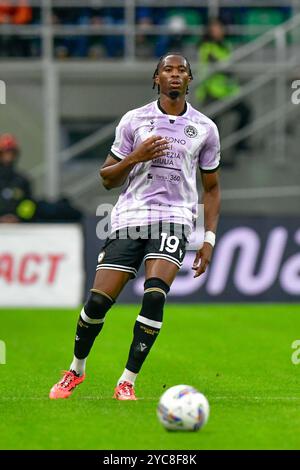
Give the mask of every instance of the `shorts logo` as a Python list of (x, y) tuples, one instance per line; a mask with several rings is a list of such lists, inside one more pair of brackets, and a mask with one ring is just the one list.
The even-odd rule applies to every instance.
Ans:
[(98, 264), (100, 264), (102, 262), (105, 255), (105, 251), (103, 251), (99, 254), (98, 259)]
[(198, 132), (196, 128), (190, 125), (189, 125), (185, 127), (184, 130), (185, 135), (190, 138), (195, 138), (198, 134)]

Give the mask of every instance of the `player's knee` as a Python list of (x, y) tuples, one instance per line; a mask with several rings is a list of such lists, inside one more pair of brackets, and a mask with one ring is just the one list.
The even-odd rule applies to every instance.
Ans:
[(91, 290), (90, 294), (84, 306), (81, 313), (81, 317), (86, 323), (93, 324), (97, 324), (104, 320), (104, 318), (108, 310), (110, 309), (114, 302), (114, 300), (108, 295), (99, 291)]
[(162, 279), (158, 278), (150, 278), (144, 282), (144, 294), (141, 315), (147, 318), (157, 322), (162, 322), (163, 316), (163, 310), (166, 298), (170, 288)]

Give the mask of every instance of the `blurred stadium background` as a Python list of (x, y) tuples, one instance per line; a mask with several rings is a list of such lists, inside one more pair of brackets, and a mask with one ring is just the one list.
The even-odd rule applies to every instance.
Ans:
[[(56, 301), (64, 296), (63, 278), (75, 276), (78, 295), (72, 303), (79, 302), (86, 287), (92, 281), (96, 256), (101, 244), (95, 234), (96, 210), (99, 204), (115, 202), (119, 190), (107, 192), (99, 183), (98, 171), (110, 147), (117, 121), (128, 110), (154, 99), (151, 78), (159, 56), (169, 50), (181, 50), (190, 60), (195, 77), (188, 98), (192, 104), (215, 120), (220, 127), (223, 159), (222, 180), (223, 198), (222, 215), (215, 256), (209, 274), (191, 285), (189, 267), (192, 257), (189, 253), (170, 300), (179, 301), (222, 301), (239, 300), (296, 301), (300, 293), (299, 266), (297, 255), (299, 251), (299, 205), (300, 201), (299, 120), (300, 107), (297, 103), (297, 78), (300, 72), (300, 2), (296, 0), (242, 0), (238, 2), (227, 0), (198, 1), (154, 0), (84, 1), (76, 0), (0, 1), (0, 79), (6, 92), (6, 104), (0, 104), (0, 134), (14, 134), (20, 148), (18, 171), (26, 174), (32, 184), (31, 205), (26, 203), (19, 207), (25, 197), (15, 198), (14, 191), (9, 192), (2, 180), (1, 215), (16, 211), (18, 220), (27, 222), (20, 227), (5, 224), (1, 226), (2, 276), (0, 283), (0, 304), (16, 303), (15, 289), (19, 289), (23, 274), (25, 285), (25, 305), (39, 302), (34, 286), (40, 289), (49, 274), (47, 269), (54, 270), (52, 286)], [(50, 239), (39, 236), (39, 229), (45, 233), (45, 227), (29, 226), (28, 222), (79, 222), (84, 228), (82, 233), (75, 230), (73, 251), (82, 250), (85, 256), (77, 255), (78, 265), (60, 270), (74, 255), (74, 251), (67, 256), (62, 245), (55, 248), (48, 261), (41, 261), (52, 239), (57, 240), (60, 236), (54, 227), (49, 228)], [(201, 52), (201, 45), (207, 40), (207, 24), (218, 16), (225, 28), (226, 55), (220, 59)], [(203, 89), (217, 76), (233, 82), (234, 92), (225, 91), (224, 96), (204, 96)], [(127, 302), (136, 300), (141, 284), (139, 279), (128, 288), (122, 299)], [(13, 233), (19, 239), (23, 230), (25, 235), (17, 253), (14, 248)], [(37, 242), (44, 253), (30, 253)], [(20, 258), (11, 260), (5, 256), (9, 250)], [(13, 272), (9, 272), (9, 263), (14, 263)]]
[[(299, 382), (294, 366), (300, 362), (298, 349), (300, 277), (300, 185), (300, 0), (0, 0), (0, 368), (1, 448), (14, 449), (255, 448), (299, 448)], [(222, 213), (212, 262), (206, 275), (194, 280), (191, 269), (194, 253), (189, 251), (169, 294), (163, 334), (138, 380), (138, 395), (142, 400), (121, 410), (111, 398), (113, 387), (127, 352), (134, 316), (142, 295), (143, 272), (125, 288), (115, 308), (119, 319), (109, 322), (88, 363), (89, 379), (68, 403), (50, 403), (47, 397), (60, 369), (69, 366), (78, 308), (92, 282), (97, 259), (103, 242), (96, 237), (96, 226), (102, 215), (96, 213), (98, 205), (115, 203), (119, 190), (105, 191), (97, 175), (112, 142), (116, 125), (122, 114), (155, 98), (151, 78), (160, 55), (170, 50), (182, 51), (190, 60), (194, 77), (187, 100), (219, 124), (222, 150)], [(202, 390), (209, 398), (213, 413), (207, 430), (192, 436), (163, 433), (156, 420), (155, 407), (164, 388), (179, 383), (190, 383)], [(8, 168), (7, 162), (17, 158), (17, 166)], [(82, 421), (89, 432), (82, 434)], [(107, 368), (107, 356), (113, 359)]]

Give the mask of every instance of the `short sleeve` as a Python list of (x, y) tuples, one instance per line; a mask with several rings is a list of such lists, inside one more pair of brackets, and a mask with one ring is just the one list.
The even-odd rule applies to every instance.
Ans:
[(121, 119), (116, 129), (115, 134), (115, 138), (111, 148), (111, 154), (121, 160), (123, 159), (133, 151), (133, 144), (134, 140), (131, 125), (132, 113), (128, 111)]
[(210, 125), (204, 146), (201, 148), (199, 155), (199, 167), (202, 172), (213, 172), (217, 170), (220, 165), (220, 142), (219, 133), (216, 125), (211, 121)]

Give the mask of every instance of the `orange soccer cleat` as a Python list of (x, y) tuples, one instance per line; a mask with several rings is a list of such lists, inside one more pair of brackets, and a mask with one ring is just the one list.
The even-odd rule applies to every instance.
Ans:
[(78, 376), (72, 371), (63, 371), (63, 376), (61, 380), (56, 384), (52, 388), (50, 392), (49, 397), (51, 399), (68, 398), (72, 393), (77, 386), (84, 381), (86, 375)]
[(122, 381), (115, 389), (115, 391), (113, 397), (114, 398), (118, 400), (137, 400), (132, 383), (126, 381)]

